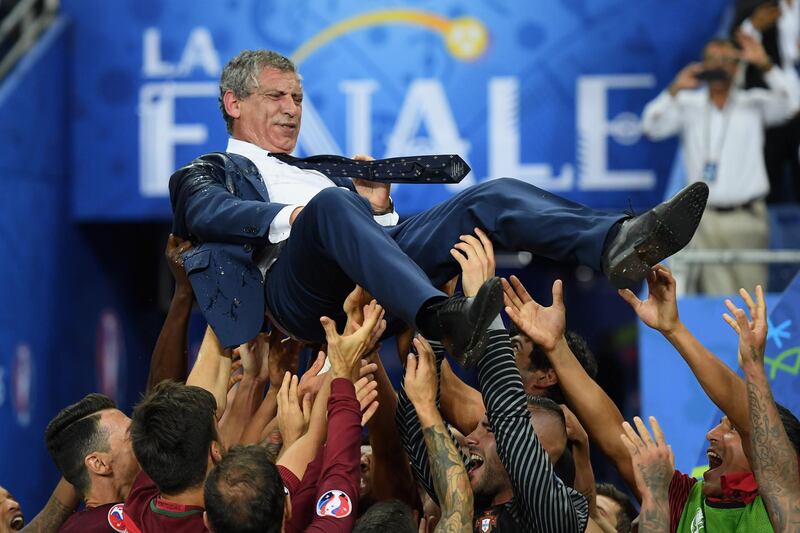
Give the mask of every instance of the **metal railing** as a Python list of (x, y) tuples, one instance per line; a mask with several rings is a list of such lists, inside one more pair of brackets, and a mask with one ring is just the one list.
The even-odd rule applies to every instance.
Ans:
[(689, 280), (694, 279), (698, 272), (693, 266), (713, 264), (718, 265), (757, 264), (773, 265), (784, 264), (797, 264), (800, 269), (800, 250), (796, 249), (686, 249), (668, 259), (667, 263), (677, 280), (677, 291), (679, 296), (695, 294), (694, 290), (689, 287), (693, 285)]
[[(19, 0), (15, 3), (0, 1), (0, 54), (0, 80), (4, 77), (16, 63), (33, 45), (41, 33), (54, 19), (59, 7), (59, 0)], [(9, 4), (13, 4), (9, 7), (5, 7)]]

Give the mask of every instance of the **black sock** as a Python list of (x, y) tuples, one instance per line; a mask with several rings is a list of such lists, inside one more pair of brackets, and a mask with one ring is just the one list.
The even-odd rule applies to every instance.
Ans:
[(445, 301), (445, 297), (438, 296), (427, 300), (422, 306), (415, 319), (418, 331), (426, 338), (432, 340), (442, 340), (442, 332), (436, 316), (436, 309), (438, 305)]

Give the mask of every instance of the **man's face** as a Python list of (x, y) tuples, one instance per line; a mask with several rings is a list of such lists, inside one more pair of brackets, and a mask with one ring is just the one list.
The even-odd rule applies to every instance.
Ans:
[(235, 137), (254, 144), (269, 152), (290, 153), (295, 149), (301, 123), (303, 91), (300, 81), (294, 72), (265, 68), (258, 79), (258, 85), (249, 96), (239, 101), (239, 117), (234, 119), (233, 133)]
[(21, 530), (25, 523), (25, 521), (18, 502), (13, 497), (6, 489), (0, 486), (0, 533), (6, 533)]
[(132, 448), (129, 430), (131, 419), (118, 409), (108, 409), (101, 412), (100, 423), (107, 433), (111, 457), (111, 465), (116, 486), (122, 488), (131, 486), (140, 469), (139, 463), (136, 459)]
[(488, 418), (484, 415), (481, 421), (473, 432), (467, 435), (465, 442), (469, 451), (468, 473), (476, 501), (493, 502), (500, 493), (507, 490), (511, 491), (511, 485), (506, 471), (499, 458), (496, 448), (496, 440), (490, 429)]
[(361, 448), (360, 473), (360, 478), (359, 493), (361, 498), (364, 498), (370, 495), (372, 491), (373, 469), (373, 458), (371, 445), (362, 445)]
[(557, 379), (555, 373), (552, 369), (546, 370), (536, 369), (532, 368), (530, 356), (534, 346), (533, 343), (527, 336), (519, 334), (511, 338), (511, 344), (514, 352), (516, 365), (520, 373), (522, 380), (525, 393), (534, 396), (546, 396), (548, 389), (556, 383)]
[(727, 417), (723, 417), (720, 424), (706, 434), (710, 444), (707, 453), (710, 469), (704, 473), (704, 481), (703, 492), (704, 496), (718, 497), (722, 496), (721, 483), (720, 479), (722, 475), (731, 473), (750, 472), (752, 468), (744, 452), (741, 438), (737, 430), (730, 422)]
[(596, 497), (596, 504), (599, 514), (607, 520), (610, 525), (616, 529), (618, 525), (619, 514), (621, 510), (620, 504), (615, 500), (605, 495), (597, 494)]
[(711, 43), (705, 47), (703, 65), (705, 69), (720, 69), (724, 71), (728, 74), (728, 80), (711, 81), (710, 84), (730, 84), (730, 82), (736, 74), (738, 62), (738, 54), (735, 48), (731, 44)]
[(530, 409), (531, 413), (531, 422), (533, 426), (540, 444), (547, 453), (550, 460), (551, 464), (555, 464), (564, 452), (567, 444), (567, 439), (565, 426), (555, 414), (545, 409)]

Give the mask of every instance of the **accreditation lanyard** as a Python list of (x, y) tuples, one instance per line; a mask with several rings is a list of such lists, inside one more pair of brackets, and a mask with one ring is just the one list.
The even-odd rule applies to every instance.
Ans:
[(711, 124), (713, 116), (714, 106), (713, 102), (709, 99), (706, 107), (705, 140), (705, 162), (703, 172), (703, 182), (712, 183), (717, 179), (719, 168), (719, 163), (729, 128), (732, 112), (732, 107), (731, 99), (733, 95), (729, 94), (722, 112), (722, 131), (718, 137), (715, 149), (712, 152), (712, 129)]

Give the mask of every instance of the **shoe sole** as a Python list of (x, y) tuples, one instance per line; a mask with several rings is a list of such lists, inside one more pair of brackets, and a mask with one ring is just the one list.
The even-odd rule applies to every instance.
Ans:
[(701, 220), (706, 204), (709, 191), (707, 185), (700, 181), (687, 187), (676, 195), (666, 206), (664, 212), (657, 217), (655, 227), (643, 240), (629, 249), (616, 264), (611, 267), (609, 279), (615, 287), (635, 290), (655, 265), (684, 248), (691, 240)]
[(474, 366), (484, 353), (488, 345), (488, 328), (500, 312), (503, 306), (503, 293), (501, 283), (499, 278), (495, 277), (485, 282), (475, 299), (482, 298), (483, 304), (478, 310), (478, 317), (474, 331), (469, 343), (460, 360), (462, 366), (469, 367)]

